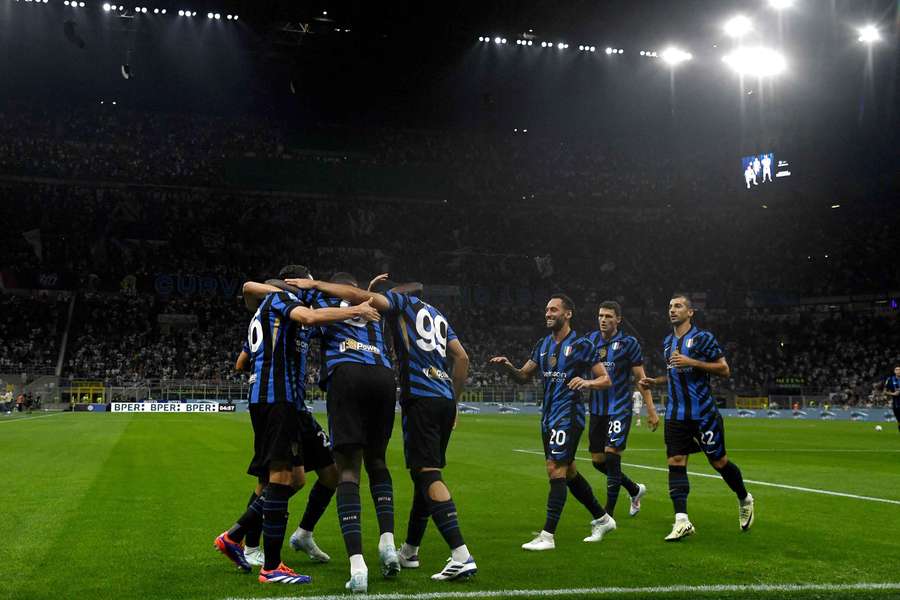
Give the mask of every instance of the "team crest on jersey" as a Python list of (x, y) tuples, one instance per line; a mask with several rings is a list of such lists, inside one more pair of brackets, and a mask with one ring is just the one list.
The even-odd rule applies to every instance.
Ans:
[(548, 361), (551, 367), (555, 367), (557, 363), (557, 358), (555, 355), (551, 355)]
[(606, 358), (607, 356), (607, 349), (608, 348), (604, 347), (600, 349), (599, 354), (599, 358), (602, 360)]

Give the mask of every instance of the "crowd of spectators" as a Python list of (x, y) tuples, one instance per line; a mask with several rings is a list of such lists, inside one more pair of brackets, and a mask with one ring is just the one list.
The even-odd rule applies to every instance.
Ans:
[[(9, 106), (0, 117), (0, 269), (6, 287), (78, 290), (79, 294), (64, 363), (65, 374), (125, 382), (150, 378), (235, 380), (231, 368), (247, 319), (237, 298), (241, 281), (273, 275), (282, 264), (303, 262), (319, 275), (349, 269), (362, 279), (381, 272), (446, 288), (434, 300), (445, 309), (473, 356), (472, 385), (500, 384), (502, 377), (482, 367), (495, 351), (524, 360), (541, 330), (542, 305), (550, 291), (564, 290), (579, 303), (579, 330), (592, 327), (591, 308), (606, 298), (620, 301), (654, 368), (660, 369), (656, 348), (665, 331), (665, 304), (675, 290), (703, 297), (705, 322), (727, 344), (736, 376), (725, 385), (735, 391), (773, 388), (780, 377), (795, 377), (856, 402), (897, 354), (897, 319), (837, 311), (826, 317), (787, 308), (805, 298), (895, 291), (900, 275), (895, 255), (898, 212), (822, 210), (710, 202), (706, 191), (725, 188), (719, 170), (686, 167), (696, 157), (668, 150), (632, 155), (608, 141), (548, 139), (537, 135), (454, 132), (369, 131), (326, 151), (321, 133), (288, 137), (278, 122), (210, 117), (138, 113), (105, 106), (53, 114), (31, 107)], [(303, 195), (221, 189), (228, 166), (243, 158), (288, 161), (337, 160), (366, 169), (431, 168), (454, 184), (448, 199), (410, 199), (388, 189), (382, 197), (345, 195), (330, 189)], [(56, 364), (67, 299), (0, 296), (1, 370)], [(664, 201), (677, 193), (699, 198), (693, 205)], [(317, 362), (311, 361), (310, 380), (316, 378)]]

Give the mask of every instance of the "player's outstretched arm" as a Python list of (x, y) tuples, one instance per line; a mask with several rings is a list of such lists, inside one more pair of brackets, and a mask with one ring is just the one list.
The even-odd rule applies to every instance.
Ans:
[(242, 372), (248, 370), (250, 360), (250, 356), (246, 351), (242, 350), (237, 359), (234, 368), (236, 372)]
[(648, 417), (647, 421), (651, 431), (655, 431), (659, 424), (659, 417), (653, 400), (652, 393), (649, 386), (644, 386), (640, 385), (641, 381), (648, 379), (644, 370), (643, 365), (638, 365), (631, 368), (634, 379), (638, 384), (638, 389), (642, 396), (644, 404), (647, 408)]
[(668, 380), (667, 374), (662, 376), (654, 377), (644, 377), (638, 380), (638, 387), (642, 390), (647, 389), (649, 390), (652, 386), (663, 385), (667, 384)]
[(469, 369), (469, 359), (468, 355), (458, 339), (452, 339), (447, 346), (447, 352), (452, 362), (451, 373), (451, 378), (454, 391), (454, 397), (458, 402), (465, 385)]
[(353, 304), (361, 304), (367, 301), (371, 300), (373, 306), (378, 310), (384, 312), (390, 309), (390, 303), (386, 297), (380, 294), (364, 290), (353, 286), (308, 279), (286, 279), (285, 283), (303, 289), (315, 289), (326, 295), (339, 298)]
[(506, 356), (498, 356), (489, 359), (489, 365), (498, 367), (506, 371), (512, 380), (520, 384), (524, 384), (530, 381), (537, 370), (538, 366), (533, 360), (529, 359), (522, 367), (517, 369)]
[(380, 320), (381, 316), (378, 310), (373, 307), (370, 301), (366, 300), (361, 304), (344, 308), (327, 308), (313, 309), (303, 306), (297, 306), (291, 309), (289, 316), (293, 320), (305, 326), (314, 326), (325, 325), (352, 319), (360, 318), (368, 322)]
[(610, 388), (612, 384), (611, 380), (602, 362), (598, 362), (593, 365), (591, 369), (591, 373), (594, 379), (584, 379), (580, 377), (575, 377), (571, 379), (567, 385), (571, 390), (579, 390), (583, 389), (600, 390)]
[(267, 284), (250, 281), (243, 283), (242, 289), (242, 293), (245, 305), (250, 312), (255, 312), (259, 305), (267, 294), (282, 291), (274, 286)]

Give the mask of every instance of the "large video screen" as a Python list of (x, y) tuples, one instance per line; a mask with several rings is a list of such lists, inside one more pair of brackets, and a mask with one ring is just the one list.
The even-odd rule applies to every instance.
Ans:
[(743, 181), (748, 190), (774, 183), (777, 179), (791, 176), (790, 165), (788, 161), (782, 158), (777, 158), (773, 151), (760, 154), (745, 156), (741, 159), (741, 169)]

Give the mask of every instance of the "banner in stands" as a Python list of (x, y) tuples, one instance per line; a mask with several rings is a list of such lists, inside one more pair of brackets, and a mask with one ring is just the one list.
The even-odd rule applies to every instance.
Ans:
[(133, 403), (115, 402), (111, 404), (111, 412), (116, 413), (216, 413), (219, 409), (219, 403), (189, 402), (137, 402)]

